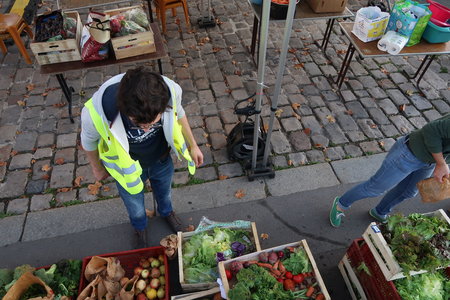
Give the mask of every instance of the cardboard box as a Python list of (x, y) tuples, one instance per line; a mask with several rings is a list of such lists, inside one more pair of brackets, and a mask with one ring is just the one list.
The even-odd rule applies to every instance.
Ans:
[[(182, 251), (184, 242), (188, 241), (196, 232), (178, 232), (178, 256), (179, 278), (180, 284), (184, 292), (190, 292), (203, 290), (210, 289), (217, 287), (219, 285), (215, 282), (193, 283), (189, 283), (185, 282), (184, 275), (183, 253)], [(261, 249), (255, 223), (253, 221), (248, 229), (247, 229), (250, 233), (251, 238), (257, 251), (261, 251)]]
[[(231, 263), (231, 262), (236, 261), (244, 261), (257, 260), (260, 253), (264, 252), (268, 252), (284, 250), (287, 247), (292, 247), (296, 248), (301, 246), (305, 251), (311, 264), (315, 278), (322, 294), (325, 296), (325, 300), (332, 300), (327, 290), (316, 263), (308, 245), (305, 239), (300, 241), (293, 243), (283, 245), (255, 252), (238, 257), (225, 261), (221, 261), (218, 266), (224, 290), (228, 296), (228, 292), (232, 287), (233, 282), (229, 282), (226, 275), (226, 271)], [(235, 281), (235, 279), (232, 280)]]
[(307, 0), (307, 1), (311, 8), (315, 13), (332, 13), (343, 12), (345, 9), (347, 4), (347, 0)]
[(38, 64), (42, 65), (74, 61), (81, 61), (80, 48), (80, 40), (81, 36), (82, 24), (78, 12), (74, 11), (64, 13), (69, 17), (73, 18), (77, 21), (76, 38), (49, 42), (31, 42), (30, 47), (38, 63)]
[[(403, 274), (402, 269), (396, 260), (389, 246), (377, 225), (375, 222), (372, 222), (363, 234), (364, 241), (366, 242), (370, 249), (384, 276), (387, 281), (391, 281), (397, 279), (407, 277)], [(423, 214), (426, 216), (435, 216), (447, 221), (450, 225), (450, 219), (441, 208), (434, 212)], [(410, 274), (411, 276), (428, 272), (425, 270), (418, 271), (411, 271)]]

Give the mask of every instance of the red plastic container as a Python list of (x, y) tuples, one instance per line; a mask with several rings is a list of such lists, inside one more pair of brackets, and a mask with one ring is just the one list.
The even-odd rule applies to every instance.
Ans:
[[(362, 238), (353, 241), (347, 252), (347, 256), (352, 266), (356, 271), (356, 274), (363, 288), (367, 298), (371, 300), (402, 300), (393, 282), (386, 280), (382, 272), (368, 246)], [(363, 263), (366, 265), (371, 275), (367, 274), (364, 270), (358, 271), (358, 267)]]
[(432, 0), (428, 0), (426, 1), (430, 4), (429, 7), (430, 11), (431, 9), (432, 15), (430, 21), (437, 25), (441, 27), (450, 27), (450, 23), (447, 22), (450, 20), (450, 9), (443, 5), (439, 3)]
[[(157, 256), (162, 254), (164, 256), (165, 274), (165, 300), (170, 300), (169, 289), (169, 272), (168, 259), (164, 251), (164, 247), (160, 246), (155, 246), (157, 247), (152, 247), (133, 250), (120, 252), (96, 255), (102, 257), (116, 257), (120, 261), (121, 265), (125, 271), (125, 276), (131, 279), (134, 275), (133, 273), (135, 267), (139, 266), (139, 262), (141, 258), (148, 258), (152, 256)], [(83, 258), (82, 271), (80, 279), (80, 285), (78, 295), (88, 284), (88, 282), (84, 276), (84, 272), (88, 263), (91, 260), (92, 256)]]

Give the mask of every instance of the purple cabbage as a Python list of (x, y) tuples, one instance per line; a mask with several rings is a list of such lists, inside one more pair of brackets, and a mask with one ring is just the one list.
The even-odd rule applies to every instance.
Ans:
[(216, 255), (216, 261), (218, 262), (227, 260), (226, 259), (224, 255), (223, 252), (217, 252)]
[(243, 255), (246, 249), (246, 245), (239, 242), (233, 242), (231, 245), (231, 250), (236, 254), (234, 255), (239, 256)]

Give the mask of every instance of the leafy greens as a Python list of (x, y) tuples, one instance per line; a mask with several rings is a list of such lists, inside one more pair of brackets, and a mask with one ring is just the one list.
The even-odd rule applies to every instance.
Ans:
[(442, 271), (436, 271), (438, 272), (425, 273), (413, 276), (410, 278), (404, 278), (393, 281), (400, 295), (403, 300), (446, 300), (450, 299), (450, 281)]

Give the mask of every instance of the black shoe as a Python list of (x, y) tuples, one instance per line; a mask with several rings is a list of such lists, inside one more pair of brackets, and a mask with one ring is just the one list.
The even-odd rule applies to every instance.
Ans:
[(135, 230), (135, 236), (136, 234), (135, 241), (135, 249), (146, 248), (148, 247), (147, 242), (147, 233), (146, 229), (142, 230)]
[(180, 231), (183, 231), (183, 226), (181, 220), (176, 216), (174, 211), (172, 211), (169, 215), (165, 217), (165, 219), (173, 231), (176, 233)]

